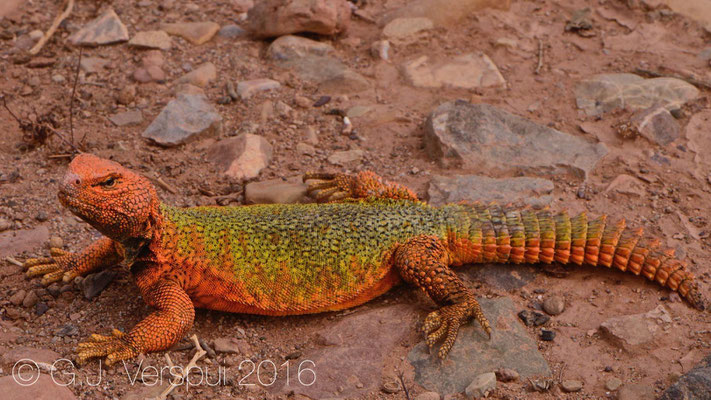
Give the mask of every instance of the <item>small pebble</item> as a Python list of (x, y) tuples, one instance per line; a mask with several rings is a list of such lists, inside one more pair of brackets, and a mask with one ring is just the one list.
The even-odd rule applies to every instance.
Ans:
[(580, 391), (583, 387), (583, 382), (575, 380), (563, 380), (565, 381), (561, 382), (561, 387), (564, 392), (576, 392)]
[(512, 369), (503, 368), (496, 371), (495, 372), (496, 377), (497, 381), (505, 382), (509, 382), (518, 380), (520, 376), (518, 372)]
[(40, 302), (36, 304), (35, 313), (37, 316), (41, 316), (42, 315), (47, 311), (49, 310), (49, 306), (45, 303), (44, 302)]
[(565, 307), (565, 301), (563, 297), (554, 295), (546, 298), (543, 303), (543, 307), (544, 311), (550, 315), (559, 315), (564, 311)]
[(61, 237), (55, 236), (51, 236), (49, 242), (49, 247), (52, 248), (57, 248), (61, 249), (63, 246), (64, 245), (63, 240)]
[(605, 389), (609, 391), (615, 391), (622, 385), (622, 381), (618, 378), (614, 377), (609, 379), (605, 382)]
[(541, 332), (540, 339), (544, 341), (553, 341), (556, 335), (556, 333), (554, 331), (545, 329), (542, 329)]

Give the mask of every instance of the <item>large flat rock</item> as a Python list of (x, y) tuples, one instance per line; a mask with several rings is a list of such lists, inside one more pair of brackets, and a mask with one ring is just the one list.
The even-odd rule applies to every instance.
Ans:
[(469, 202), (478, 202), (486, 203), (495, 202), (502, 205), (510, 203), (520, 203), (532, 205), (548, 205), (553, 200), (550, 195), (554, 188), (553, 182), (542, 178), (520, 177), (498, 179), (475, 175), (458, 175), (450, 177), (435, 175), (431, 179), (428, 190), (429, 204), (440, 205), (448, 203)]
[[(317, 377), (312, 385), (294, 384), (282, 387), (281, 391), (287, 392), (292, 390), (297, 394), (305, 395), (313, 399), (336, 398), (358, 398), (378, 389), (381, 384), (385, 359), (415, 327), (417, 317), (414, 306), (406, 305), (394, 305), (356, 313), (348, 316), (317, 334), (317, 342), (322, 346), (304, 355), (293, 365), (298, 365), (306, 360), (311, 360), (314, 364), (303, 364), (304, 367), (313, 368)], [(300, 382), (295, 375), (290, 381), (309, 383), (311, 378), (307, 371)], [(296, 373), (296, 367), (291, 371)]]
[(206, 96), (201, 94), (181, 94), (175, 99), (170, 101), (143, 133), (142, 136), (164, 146), (174, 146), (182, 144), (200, 135), (217, 135), (222, 125), (222, 118), (215, 108), (208, 101)]
[(442, 103), (429, 115), (425, 129), (425, 147), (430, 156), (442, 166), (485, 171), (489, 174), (496, 173), (571, 173), (577, 176), (584, 177), (593, 170), (598, 161), (607, 153), (607, 149), (603, 143), (591, 143), (583, 139), (533, 122), (487, 104), (472, 104), (462, 101)]
[(515, 370), (524, 378), (532, 376), (547, 376), (551, 374), (549, 366), (538, 350), (537, 342), (530, 337), (524, 327), (518, 320), (514, 306), (511, 300), (506, 298), (478, 300), (493, 329), (491, 339), (488, 339), (486, 334), (475, 321), (461, 327), (458, 337), (445, 362), (440, 362), (435, 354), (430, 354), (425, 343), (421, 342), (409, 353), (408, 358), (415, 369), (415, 380), (425, 388), (443, 394), (463, 392), (473, 379), (479, 375), (501, 368), (507, 368)]
[(35, 250), (45, 245), (49, 239), (49, 231), (46, 225), (42, 225), (32, 229), (16, 230), (0, 233), (0, 260), (8, 256), (15, 256), (23, 252)]
[(71, 44), (87, 46), (96, 46), (128, 41), (129, 37), (127, 28), (121, 21), (113, 9), (109, 8), (100, 16), (86, 25), (78, 31), (68, 37)]
[(644, 109), (654, 106), (663, 106), (669, 110), (680, 108), (684, 103), (697, 97), (699, 93), (698, 89), (692, 85), (679, 79), (671, 78), (661, 78), (645, 79), (637, 75), (625, 73), (595, 75), (581, 81), (576, 85), (575, 92), (577, 106), (591, 116), (599, 115), (606, 112), (622, 108), (634, 110)]
[(663, 393), (659, 400), (708, 400), (711, 396), (711, 354), (690, 371), (679, 379)]
[[(49, 375), (45, 374), (37, 375), (37, 370), (35, 369), (30, 373), (28, 368), (22, 377), (28, 379), (25, 381), (20, 381), (24, 384), (17, 383), (20, 378), (15, 378), (11, 376), (0, 377), (0, 389), (1, 397), (5, 399), (21, 399), (44, 400), (77, 400), (76, 396), (65, 386), (57, 385)], [(58, 377), (57, 380), (61, 382), (65, 382)]]

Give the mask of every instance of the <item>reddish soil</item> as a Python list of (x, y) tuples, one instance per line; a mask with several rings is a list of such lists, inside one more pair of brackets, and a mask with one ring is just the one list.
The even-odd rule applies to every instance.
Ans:
[[(223, 134), (236, 131), (253, 122), (274, 147), (274, 159), (257, 180), (292, 177), (308, 170), (339, 170), (325, 160), (333, 151), (358, 147), (367, 151), (364, 162), (340, 170), (353, 171), (367, 168), (409, 186), (425, 197), (429, 176), (483, 172), (439, 168), (423, 150), (423, 124), (427, 114), (442, 101), (458, 99), (489, 103), (542, 124), (607, 145), (610, 151), (586, 183), (590, 200), (576, 197), (582, 180), (571, 176), (547, 176), (556, 183), (553, 208), (626, 217), (631, 225), (642, 226), (690, 261), (707, 297), (711, 297), (709, 234), (694, 239), (689, 228), (710, 232), (711, 185), (691, 172), (698, 168), (683, 136), (671, 146), (659, 147), (642, 138), (621, 139), (615, 128), (629, 119), (630, 111), (611, 112), (599, 119), (587, 117), (575, 107), (574, 86), (581, 79), (597, 73), (667, 68), (711, 80), (708, 63), (697, 57), (710, 36), (698, 23), (674, 14), (631, 9), (612, 1), (595, 2), (593, 13), (594, 36), (585, 38), (563, 30), (573, 11), (590, 4), (585, 1), (514, 1), (510, 11), (485, 10), (455, 26), (435, 29), (425, 40), (392, 50), (390, 63), (371, 58), (369, 47), (381, 35), (379, 26), (354, 17), (349, 35), (327, 39), (347, 64), (376, 83), (376, 89), (359, 94), (335, 97), (329, 107), (346, 108), (355, 105), (376, 105), (376, 111), (353, 120), (362, 142), (340, 135), (341, 119), (324, 113), (325, 108), (299, 108), (293, 101), (297, 94), (315, 100), (325, 94), (264, 59), (268, 41), (218, 38), (198, 46), (173, 38), (174, 48), (165, 53), (168, 84), (135, 84), (130, 75), (140, 64), (141, 52), (122, 45), (85, 49), (84, 56), (100, 56), (112, 61), (108, 69), (78, 85), (73, 138), (83, 149), (163, 180), (176, 189), (175, 195), (161, 189), (163, 201), (182, 206), (216, 204), (217, 197), (203, 194), (233, 195), (237, 206), (245, 182), (225, 179), (205, 157), (206, 150), (216, 139), (207, 137), (173, 149), (155, 147), (141, 138), (140, 134), (172, 97), (170, 82), (184, 74), (183, 65), (210, 61), (218, 67), (218, 79), (205, 89), (213, 103), (223, 96), (225, 82), (268, 77), (282, 82), (282, 89), (217, 107), (224, 120)], [(566, 296), (567, 310), (551, 321), (558, 334), (554, 342), (539, 342), (556, 378), (584, 380), (584, 391), (567, 395), (556, 388), (547, 393), (530, 393), (528, 382), (500, 384), (491, 399), (608, 398), (603, 383), (611, 377), (652, 386), (658, 393), (686, 371), (679, 359), (696, 361), (709, 352), (711, 317), (681, 303), (667, 301), (670, 293), (637, 277), (605, 269), (578, 268), (562, 280), (542, 273), (523, 289), (510, 292), (484, 287), (478, 290), (481, 296), (509, 296), (521, 310), (536, 299), (535, 288)], [(13, 221), (12, 231), (45, 225), (74, 251), (99, 235), (57, 204), (55, 192), (69, 158), (57, 157), (71, 150), (56, 137), (28, 150), (18, 124), (4, 108), (0, 110), (0, 216)], [(75, 289), (47, 302), (51, 308), (42, 316), (0, 297), (1, 318), (22, 330), (21, 339), (6, 347), (25, 346), (50, 349), (69, 357), (77, 343), (92, 332), (106, 333), (113, 327), (129, 329), (149, 312), (125, 270), (99, 297), (89, 302)], [(10, 61), (15, 57), (12, 39), (0, 41), (0, 88), (13, 112), (25, 120), (54, 110), (64, 136), (70, 137), (68, 107), (78, 50), (64, 43), (69, 31), (61, 28), (40, 55), (58, 60), (51, 68), (30, 68)], [(285, 354), (314, 347), (314, 334), (346, 313), (281, 318), (235, 315), (203, 310), (198, 312), (192, 332), (209, 342), (214, 338), (235, 336), (238, 328), (244, 329), (257, 359), (284, 360)], [(423, 53), (435, 58), (482, 50), (497, 64), (508, 83), (506, 87), (471, 91), (415, 89), (405, 84), (397, 69), (401, 63)], [(180, 20), (211, 20), (223, 25), (235, 20), (229, 0), (181, 2), (153, 0), (147, 8), (117, 1), (111, 4), (131, 32), (158, 28), (159, 23)], [(674, 326), (647, 352), (629, 355), (591, 332), (610, 317), (646, 312), (662, 303), (671, 311)], [(0, 29), (45, 30), (59, 11), (60, 2), (39, 0), (25, 3), (13, 16), (0, 21)], [(143, 108), (145, 120), (141, 125), (118, 129), (106, 118), (124, 108), (115, 101), (121, 87), (137, 85), (135, 104)], [(119, 398), (133, 389), (119, 369), (110, 369), (99, 387), (71, 386), (78, 398)], [(275, 397), (261, 389), (251, 392), (235, 385), (176, 390), (174, 398)], [(411, 393), (422, 393), (404, 357), (420, 337), (415, 325), (407, 344), (388, 356), (387, 369), (402, 368)], [(410, 303), (423, 318), (430, 304), (408, 288), (400, 287), (363, 307), (376, 307), (386, 303)], [(642, 177), (648, 182), (642, 197), (603, 192), (619, 173)], [(102, 2), (79, 2), (66, 24), (74, 28), (95, 17)], [(0, 280), (0, 294), (32, 289), (39, 284), (16, 272)], [(307, 158), (294, 150), (309, 125), (318, 131), (317, 155)], [(281, 100), (295, 108), (293, 119), (262, 116), (263, 102)], [(633, 31), (599, 15), (594, 8), (614, 9), (637, 26)], [(708, 91), (702, 91), (700, 98), (683, 109), (683, 126), (694, 113), (708, 107)], [(406, 1), (369, 2), (365, 9), (376, 17)], [(54, 336), (72, 314), (80, 335), (64, 338)], [(79, 379), (97, 379), (97, 367), (76, 370)], [(185, 365), (192, 352), (171, 352), (172, 361)], [(515, 49), (494, 46), (498, 38), (515, 39)], [(544, 44), (543, 67), (536, 75), (539, 40)], [(218, 355), (216, 362), (236, 370), (235, 359)], [(146, 363), (163, 364), (163, 353), (146, 355)], [(389, 395), (376, 390), (368, 398), (403, 398), (403, 393)], [(57, 73), (67, 79), (61, 84), (51, 79)], [(32, 255), (46, 254), (46, 248), (37, 248)], [(2, 375), (9, 374), (11, 366), (3, 365)], [(27, 86), (33, 88), (31, 94), (20, 95)], [(47, 221), (37, 221), (40, 213), (46, 213)]]

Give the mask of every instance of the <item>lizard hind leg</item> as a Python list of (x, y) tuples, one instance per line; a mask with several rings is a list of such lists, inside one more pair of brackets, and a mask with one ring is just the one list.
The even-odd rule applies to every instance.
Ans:
[(398, 270), (405, 281), (419, 287), (434, 301), (442, 307), (426, 316), (423, 328), (426, 338), (426, 342), (432, 351), (437, 342), (443, 341), (437, 353), (440, 359), (445, 359), (456, 339), (460, 326), (473, 318), (477, 320), (487, 334), (491, 336), (491, 328), (474, 295), (448, 266), (450, 257), (447, 249), (440, 239), (432, 236), (416, 236), (398, 247), (394, 254), (394, 265)]

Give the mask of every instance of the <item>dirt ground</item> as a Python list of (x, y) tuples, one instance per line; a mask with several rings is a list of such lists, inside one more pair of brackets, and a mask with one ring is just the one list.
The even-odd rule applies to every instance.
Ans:
[[(588, 117), (575, 107), (574, 86), (582, 78), (605, 72), (633, 72), (636, 68), (672, 70), (711, 81), (710, 64), (697, 56), (711, 38), (699, 23), (670, 12), (650, 11), (613, 1), (514, 1), (510, 10), (484, 10), (454, 26), (437, 28), (417, 43), (393, 48), (388, 63), (370, 56), (370, 45), (380, 38), (380, 26), (356, 17), (347, 36), (317, 39), (332, 43), (340, 59), (375, 83), (375, 88), (352, 96), (324, 93), (264, 59), (269, 41), (217, 38), (198, 46), (173, 38), (174, 48), (165, 52), (167, 83), (136, 84), (130, 76), (140, 63), (141, 51), (120, 45), (84, 49), (83, 57), (100, 56), (110, 60), (108, 69), (78, 84), (73, 136), (83, 149), (161, 179), (176, 190), (175, 194), (159, 188), (163, 201), (182, 206), (216, 204), (218, 197), (233, 195), (232, 206), (241, 202), (244, 182), (227, 179), (206, 158), (206, 150), (217, 138), (203, 138), (175, 148), (160, 148), (142, 139), (140, 134), (172, 97), (172, 81), (184, 74), (184, 67), (209, 61), (217, 65), (218, 77), (204, 90), (223, 118), (223, 135), (253, 127), (274, 146), (273, 160), (256, 180), (293, 177), (307, 170), (353, 171), (368, 169), (407, 185), (424, 198), (430, 176), (482, 172), (440, 168), (425, 154), (422, 127), (429, 112), (443, 101), (458, 99), (490, 104), (567, 133), (604, 143), (610, 151), (585, 183), (589, 200), (577, 196), (583, 182), (574, 176), (543, 176), (555, 182), (553, 208), (626, 217), (631, 224), (642, 226), (690, 261), (707, 297), (711, 297), (710, 239), (711, 181), (698, 177), (696, 155), (688, 149), (685, 134), (672, 145), (661, 147), (642, 138), (622, 139), (616, 130), (632, 113), (624, 109), (598, 118)], [(670, 293), (640, 278), (608, 270), (580, 268), (559, 279), (540, 272), (526, 287), (509, 292), (484, 286), (477, 290), (480, 296), (509, 296), (520, 310), (537, 301), (536, 288), (566, 297), (567, 310), (551, 322), (558, 334), (554, 342), (538, 342), (556, 380), (575, 379), (586, 382), (582, 392), (567, 394), (556, 387), (547, 393), (532, 392), (527, 381), (499, 385), (490, 399), (594, 399), (615, 397), (603, 387), (610, 377), (651, 386), (660, 393), (709, 352), (711, 316), (670, 300)], [(159, 23), (180, 20), (212, 20), (222, 25), (236, 21), (230, 0), (148, 1), (138, 6), (129, 1), (79, 1), (69, 19), (43, 51), (42, 56), (58, 60), (52, 67), (34, 68), (12, 62), (16, 52), (12, 40), (0, 40), (0, 89), (13, 113), (22, 118), (33, 118), (53, 110), (60, 123), (58, 130), (70, 137), (68, 105), (79, 50), (65, 43), (68, 33), (94, 17), (109, 2), (131, 32), (157, 28)], [(69, 147), (55, 136), (35, 147), (28, 146), (16, 121), (0, 107), (0, 216), (12, 222), (11, 231), (44, 225), (74, 251), (99, 235), (60, 207), (55, 190), (68, 162)], [(78, 342), (91, 333), (131, 327), (148, 313), (128, 273), (122, 269), (118, 278), (96, 298), (88, 302), (76, 288), (47, 301), (50, 310), (38, 317), (33, 310), (10, 304), (6, 299), (19, 289), (29, 290), (39, 285), (18, 272), (1, 278), (0, 314), (3, 320), (23, 330), (20, 341), (9, 344), (48, 349), (69, 357)], [(284, 360), (284, 355), (314, 347), (313, 334), (343, 317), (344, 313), (282, 318), (235, 315), (199, 310), (191, 332), (206, 340), (232, 336), (242, 329), (257, 357)], [(463, 90), (413, 88), (405, 83), (396, 69), (402, 62), (423, 53), (435, 58), (482, 50), (496, 63), (508, 84), (502, 88)], [(672, 326), (649, 352), (624, 353), (593, 332), (610, 317), (647, 312), (664, 303), (673, 317)], [(0, 29), (23, 32), (46, 28), (61, 8), (59, 1), (33, 0), (0, 23)], [(341, 135), (341, 121), (321, 108), (296, 106), (295, 95), (315, 100), (324, 95), (334, 95), (331, 105), (343, 109), (356, 105), (379, 105), (378, 112), (353, 119), (360, 141)], [(218, 104), (226, 83), (266, 77), (282, 82), (281, 90), (258, 94), (247, 101)], [(135, 105), (141, 108), (146, 119), (138, 126), (116, 128), (106, 117), (126, 108), (115, 101), (121, 87), (136, 85)], [(275, 398), (275, 393), (228, 386), (175, 391), (174, 398)], [(80, 399), (119, 398), (134, 389), (111, 369), (100, 387), (70, 387)], [(408, 288), (400, 287), (362, 307), (367, 308), (388, 304), (410, 304), (422, 318), (430, 305)], [(387, 368), (402, 368), (411, 395), (425, 391), (414, 382), (412, 369), (401, 359), (421, 339), (415, 325), (407, 347), (399, 347), (388, 356)], [(648, 183), (642, 196), (603, 192), (620, 173), (639, 177)], [(574, 10), (592, 6), (593, 37), (563, 31)], [(329, 153), (357, 147), (367, 151), (364, 161), (342, 168), (327, 163)], [(319, 138), (316, 155), (305, 156), (296, 152), (295, 144), (304, 140), (306, 127), (315, 127)], [(263, 102), (281, 100), (295, 109), (291, 119), (262, 115)], [(684, 107), (680, 123), (685, 126), (693, 114), (708, 108), (708, 89), (702, 88), (700, 98)], [(368, 2), (363, 8), (373, 17), (406, 4), (405, 0)], [(53, 334), (75, 314), (79, 335), (61, 338)], [(616, 10), (629, 26), (601, 17), (597, 9)], [(403, 392), (390, 395), (376, 389), (367, 398), (404, 398)], [(191, 352), (172, 352), (174, 362), (186, 364)], [(79, 378), (97, 378), (95, 368), (77, 370)], [(16, 259), (47, 253), (44, 246), (25, 254), (14, 254)], [(494, 45), (499, 38), (514, 39), (515, 48)], [(539, 60), (539, 41), (544, 49), (540, 74), (535, 73)], [(162, 362), (162, 353), (146, 355), (148, 362)]]

